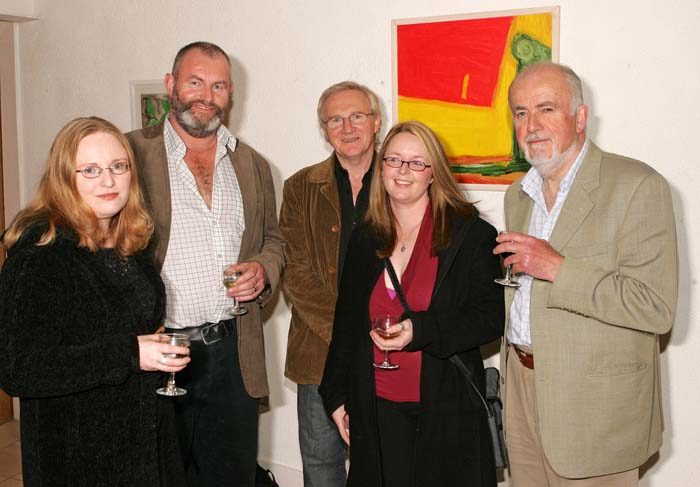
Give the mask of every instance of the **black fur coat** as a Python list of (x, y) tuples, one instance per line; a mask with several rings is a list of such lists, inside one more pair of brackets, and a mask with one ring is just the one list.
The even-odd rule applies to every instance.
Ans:
[(164, 374), (140, 371), (137, 336), (154, 332), (162, 321), (165, 301), (163, 284), (148, 253), (121, 260), (109, 249), (93, 253), (77, 245), (76, 236), (63, 229), (50, 245), (35, 245), (44, 228), (35, 225), (12, 247), (0, 276), (0, 387), (10, 394), (21, 398), (21, 438), (24, 486), (69, 486), (138, 486), (181, 485), (183, 475), (174, 426), (172, 404), (154, 392), (165, 380)]

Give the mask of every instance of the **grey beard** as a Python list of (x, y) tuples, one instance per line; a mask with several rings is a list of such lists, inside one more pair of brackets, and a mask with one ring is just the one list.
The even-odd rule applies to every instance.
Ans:
[(215, 133), (221, 125), (221, 119), (219, 115), (215, 115), (212, 119), (207, 122), (199, 121), (191, 112), (189, 106), (184, 110), (176, 110), (175, 115), (176, 119), (182, 128), (191, 136), (197, 138), (205, 138)]

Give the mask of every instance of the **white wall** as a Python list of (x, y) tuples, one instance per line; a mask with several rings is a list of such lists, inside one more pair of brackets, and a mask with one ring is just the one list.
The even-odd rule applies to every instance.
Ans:
[[(357, 0), (353, 2), (267, 0), (130, 1), (120, 0), (35, 0), (35, 13), (41, 20), (19, 25), (24, 148), (22, 189), (24, 202), (33, 192), (54, 133), (70, 118), (93, 113), (111, 119), (124, 129), (130, 129), (129, 80), (162, 79), (178, 47), (200, 38), (218, 43), (233, 56), (236, 91), (232, 130), (270, 159), (278, 192), (284, 179), (301, 167), (324, 158), (328, 151), (316, 127), (315, 105), (320, 92), (331, 83), (348, 78), (361, 81), (377, 91), (391, 117), (391, 19), (541, 6), (549, 4), (530, 0), (402, 0)], [(587, 0), (561, 0), (561, 60), (575, 68), (583, 78), (592, 113), (590, 133), (603, 148), (645, 160), (667, 177), (673, 189), (680, 249), (680, 299), (676, 324), (662, 355), (666, 425), (665, 445), (641, 481), (643, 486), (666, 487), (700, 485), (700, 470), (695, 459), (700, 448), (698, 410), (700, 385), (696, 366), (699, 343), (698, 322), (698, 246), (700, 227), (692, 227), (691, 214), (700, 215), (699, 173), (696, 167), (700, 120), (700, 66), (696, 33), (700, 20), (700, 3), (696, 0)], [(260, 456), (280, 466), (301, 467), (296, 443), (295, 387), (282, 377), (289, 313), (281, 298), (266, 326), (269, 373), (272, 385), (271, 410), (262, 416)], [(490, 220), (501, 224), (502, 193), (472, 193)], [(286, 485), (301, 485), (290, 480)]]

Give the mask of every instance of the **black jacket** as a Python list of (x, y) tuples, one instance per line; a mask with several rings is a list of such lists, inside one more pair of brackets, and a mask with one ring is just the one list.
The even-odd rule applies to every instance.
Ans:
[[(438, 272), (430, 306), (426, 311), (412, 313), (414, 339), (405, 350), (423, 352), (421, 375), (421, 399), (423, 410), (414, 458), (406, 461), (415, 463), (415, 486), (450, 485), (495, 486), (496, 482), (491, 446), (483, 406), (453, 364), (448, 361), (457, 352), (472, 372), (476, 383), (483, 389), (484, 377), (480, 347), (502, 336), (504, 314), (503, 289), (492, 281), (501, 271), (498, 257), (492, 254), (496, 236), (495, 228), (479, 218), (464, 219), (454, 218), (452, 245), (439, 254)], [(375, 256), (380, 243), (370, 237), (365, 227), (359, 227), (352, 236), (336, 307), (332, 339), (320, 391), (329, 415), (344, 403), (350, 421), (351, 453), (348, 486), (382, 486), (376, 419), (376, 402), (369, 314), (369, 297), (383, 269), (382, 261)]]
[[(181, 485), (182, 471), (173, 421), (172, 404), (154, 391), (165, 382), (164, 374), (140, 371), (137, 335), (152, 333), (159, 327), (163, 316), (165, 299), (163, 285), (148, 253), (129, 258), (126, 267), (107, 268), (106, 262), (117, 262), (116, 258), (106, 259), (106, 250), (94, 253), (78, 246), (75, 235), (61, 230), (52, 243), (44, 246), (35, 245), (44, 228), (33, 227), (11, 248), (0, 277), (0, 388), (21, 398), (21, 438), (24, 486), (69, 486), (73, 487)], [(162, 473), (166, 463), (174, 476), (167, 480)], [(140, 277), (135, 281), (123, 278), (129, 272)], [(142, 299), (145, 290), (151, 299)]]

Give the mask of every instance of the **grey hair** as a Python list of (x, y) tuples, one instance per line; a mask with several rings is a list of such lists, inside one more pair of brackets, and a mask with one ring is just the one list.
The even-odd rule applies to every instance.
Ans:
[(547, 61), (540, 61), (529, 65), (520, 70), (514, 79), (509, 90), (509, 100), (512, 87), (518, 79), (530, 73), (544, 69), (552, 69), (557, 71), (563, 76), (569, 87), (571, 102), (571, 114), (573, 115), (576, 111), (584, 102), (581, 79), (574, 71), (573, 69), (566, 65)]
[[(366, 86), (352, 81), (343, 81), (332, 85), (324, 90), (319, 99), (317, 109), (317, 114), (319, 125), (325, 135), (325, 123), (323, 111), (327, 100), (334, 94), (343, 91), (358, 91), (363, 93), (369, 101), (371, 112), (379, 118), (381, 124), (381, 110), (379, 100), (376, 94)], [(376, 133), (380, 133), (379, 129)]]

